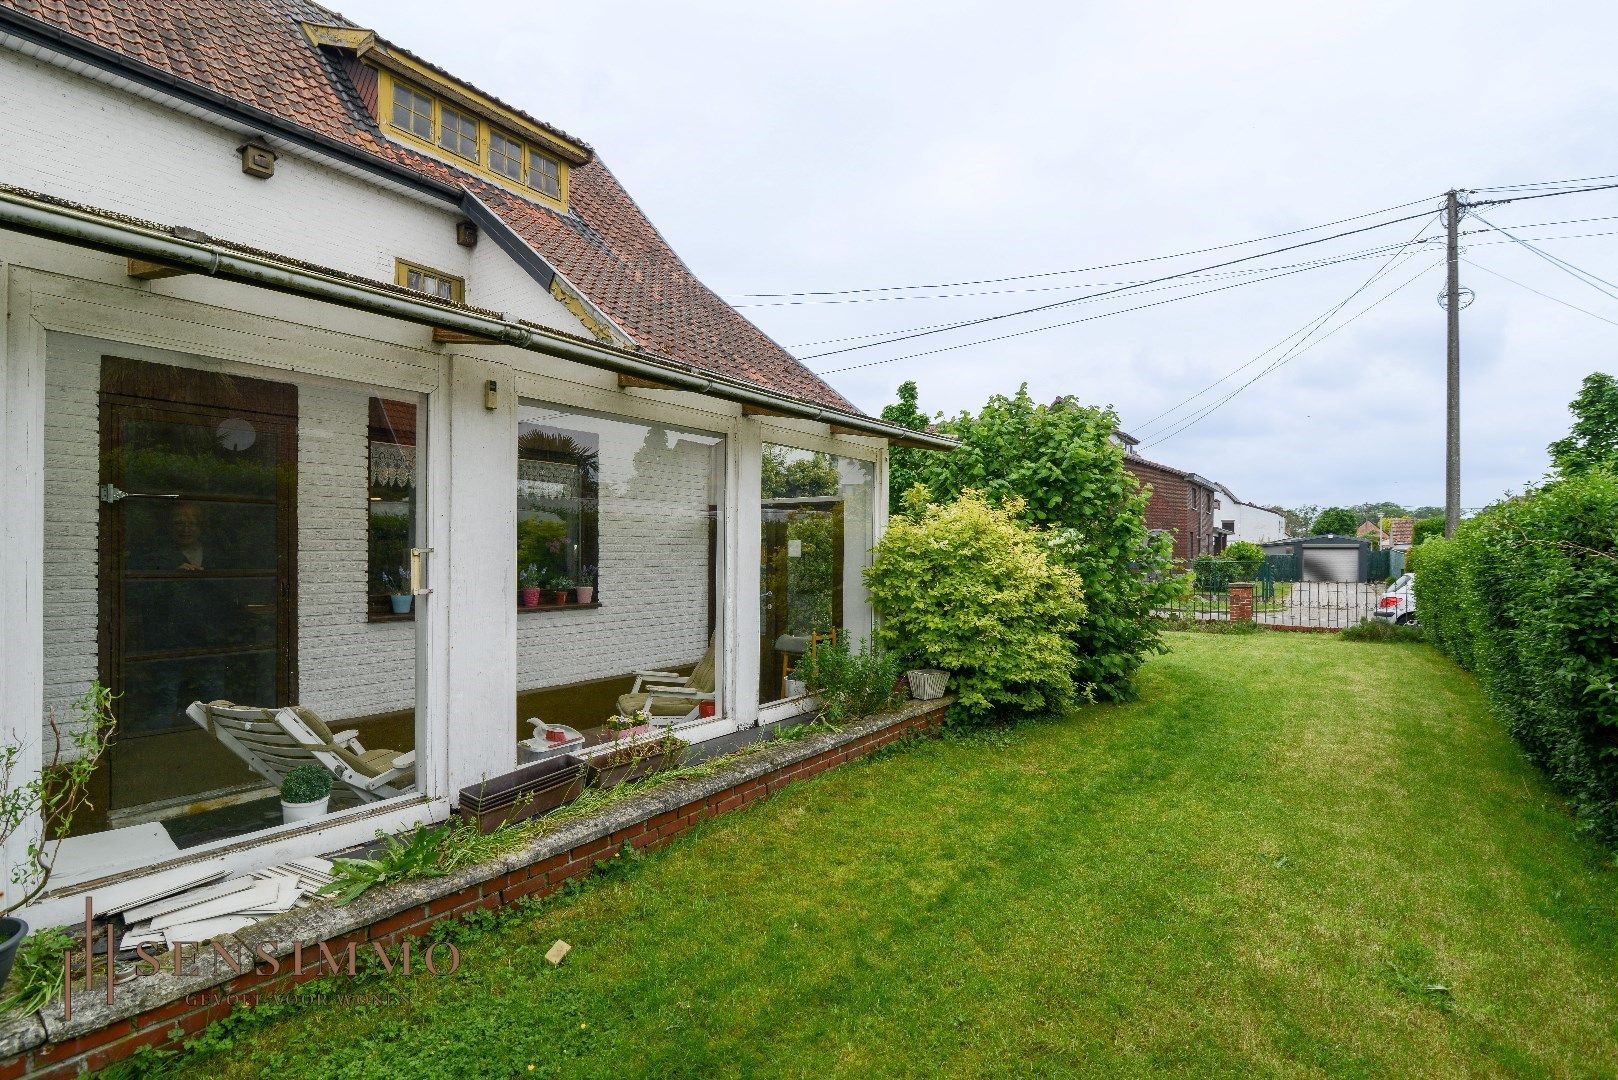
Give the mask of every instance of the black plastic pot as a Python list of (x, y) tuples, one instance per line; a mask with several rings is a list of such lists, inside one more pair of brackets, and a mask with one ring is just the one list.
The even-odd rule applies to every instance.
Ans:
[(28, 932), (28, 925), (23, 920), (12, 917), (0, 918), (0, 990), (2, 990), (8, 978), (18, 949)]

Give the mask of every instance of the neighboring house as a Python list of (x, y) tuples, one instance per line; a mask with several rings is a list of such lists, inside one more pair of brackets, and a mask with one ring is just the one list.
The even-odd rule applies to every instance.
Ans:
[(1241, 500), (1223, 483), (1216, 485), (1216, 519), (1227, 544), (1242, 541), (1260, 544), (1282, 539), (1286, 536), (1285, 518), (1280, 512)]
[[(695, 670), (689, 713), (668, 721), (692, 743), (803, 712), (804, 700), (786, 700), (785, 664), (812, 631), (840, 627), (857, 639), (873, 626), (860, 572), (885, 524), (888, 442), (942, 449), (948, 440), (870, 419), (697, 281), (588, 144), (306, 0), (0, 0), (0, 78), (7, 90), (0, 153), (0, 253), (6, 333), (0, 385), (0, 597), (0, 740), (21, 748), (14, 780), (35, 776), (52, 752), (41, 711), (65, 718), (94, 679), (118, 691), (119, 732), (55, 883), (28, 916), (46, 926), (82, 910), (81, 881), (112, 883), (207, 853), (239, 872), (444, 817), (459, 789), (513, 770), (531, 716), (581, 729), (595, 742), (639, 669)], [(413, 793), (284, 828), (272, 786), (184, 708), (220, 698), (258, 707), (301, 704), (375, 751), (414, 752)], [(800, 462), (814, 490), (767, 491), (760, 476)], [(797, 562), (812, 532), (817, 559)], [(693, 156), (713, 133), (692, 130)]]
[(1398, 550), (1407, 551), (1413, 546), (1413, 534), (1415, 519), (1411, 517), (1401, 517), (1388, 520), (1386, 546)]
[(1187, 563), (1201, 555), (1215, 553), (1218, 549), (1218, 530), (1215, 520), (1215, 484), (1199, 475), (1145, 459), (1133, 450), (1138, 440), (1118, 430), (1114, 438), (1126, 447), (1125, 468), (1143, 485), (1150, 489), (1146, 517), (1149, 530), (1170, 532), (1174, 537), (1173, 558), (1180, 563)]
[(1377, 522), (1365, 521), (1356, 529), (1356, 537), (1375, 542), (1379, 548), (1387, 546), (1389, 538)]

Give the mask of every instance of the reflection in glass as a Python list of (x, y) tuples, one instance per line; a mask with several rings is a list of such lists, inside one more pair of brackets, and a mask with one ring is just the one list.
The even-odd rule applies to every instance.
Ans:
[(868, 564), (873, 535), (875, 468), (872, 462), (766, 443), (762, 461), (760, 703), (768, 703), (796, 694), (800, 689), (788, 685), (791, 668), (816, 638), (847, 632), (857, 641), (869, 634), (870, 622), (861, 573)]

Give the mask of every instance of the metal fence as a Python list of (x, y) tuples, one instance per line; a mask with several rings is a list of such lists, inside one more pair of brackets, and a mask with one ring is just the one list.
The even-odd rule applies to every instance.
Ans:
[[(1341, 629), (1355, 625), (1372, 616), (1386, 587), (1381, 580), (1370, 582), (1304, 582), (1280, 577), (1268, 559), (1259, 574), (1254, 576), (1253, 621), (1259, 625), (1282, 628)], [(1230, 619), (1229, 587), (1222, 589), (1196, 589), (1177, 605), (1156, 612), (1160, 617), (1185, 619), (1226, 621)], [(1295, 556), (1281, 557), (1296, 561)]]

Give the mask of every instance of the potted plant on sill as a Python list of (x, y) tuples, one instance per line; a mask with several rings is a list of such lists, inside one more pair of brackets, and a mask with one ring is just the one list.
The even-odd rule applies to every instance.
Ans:
[(568, 597), (573, 588), (573, 580), (564, 574), (558, 573), (551, 578), (550, 589), (554, 596), (555, 605), (562, 606), (567, 604)]
[(611, 741), (623, 741), (649, 732), (651, 728), (650, 717), (644, 713), (638, 713), (631, 717), (617, 715), (607, 718), (606, 727)]
[(51, 755), (36, 777), (24, 781), (16, 775), (21, 756), (21, 746), (13, 742), (0, 747), (0, 846), (26, 830), (29, 839), (18, 865), (12, 868), (10, 884), (17, 886), (15, 894), (0, 889), (0, 989), (4, 986), (29, 926), (11, 914), (41, 894), (50, 880), (60, 842), (70, 829), (75, 812), (88, 803), (90, 781), (114, 731), (116, 721), (111, 710), (114, 694), (96, 681), (73, 705), (74, 721), (64, 733), (52, 708), (44, 715), (51, 734)]
[(405, 569), (383, 572), (383, 584), (389, 595), (391, 609), (394, 614), (401, 615), (410, 613), (413, 603), (413, 596), (410, 591), (409, 576)]
[(283, 822), (287, 824), (320, 818), (327, 814), (332, 786), (332, 777), (328, 770), (318, 764), (304, 763), (290, 769), (281, 782), (280, 797)]
[(582, 570), (579, 578), (575, 586), (576, 602), (581, 605), (587, 605), (593, 603), (595, 588), (595, 566), (585, 566)]
[(542, 578), (539, 568), (536, 564), (531, 563), (524, 566), (519, 573), (519, 583), (520, 607), (527, 609), (537, 608), (540, 603)]

